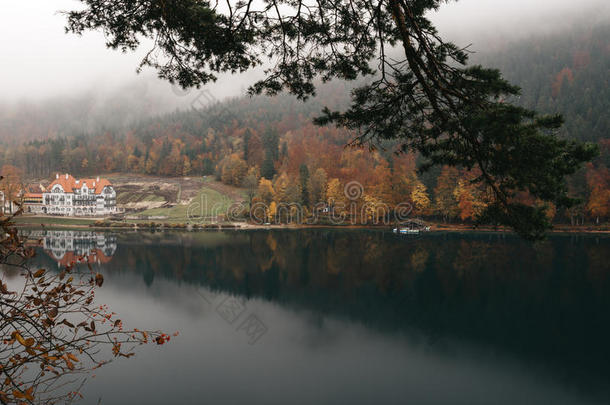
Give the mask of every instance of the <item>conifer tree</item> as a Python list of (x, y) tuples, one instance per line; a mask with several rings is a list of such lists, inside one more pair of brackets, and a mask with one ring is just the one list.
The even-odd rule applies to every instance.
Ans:
[(273, 179), (275, 175), (275, 167), (274, 163), (273, 158), (270, 152), (267, 152), (266, 155), (265, 159), (262, 164), (261, 169), (261, 175), (265, 178), (269, 180)]
[(306, 206), (308, 206), (310, 201), (309, 198), (309, 179), (310, 175), (309, 174), (309, 170), (306, 164), (301, 164), (299, 169), (300, 175), (299, 179), (300, 179), (301, 196), (300, 201)]

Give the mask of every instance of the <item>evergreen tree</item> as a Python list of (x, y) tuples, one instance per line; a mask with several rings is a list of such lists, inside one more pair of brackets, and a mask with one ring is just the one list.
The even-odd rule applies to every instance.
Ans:
[(320, 203), (324, 203), (326, 199), (327, 176), (326, 171), (322, 168), (318, 168), (313, 174), (310, 179), (307, 186), (309, 198), (309, 204), (316, 205)]
[(274, 162), (279, 159), (279, 136), (277, 131), (272, 128), (268, 128), (265, 132), (263, 136), (263, 146), (268, 157), (269, 155)]
[(309, 180), (310, 176), (309, 174), (309, 170), (306, 164), (301, 164), (300, 169), (299, 167), (300, 177), (301, 199), (303, 206), (309, 206), (310, 199), (309, 198)]
[(253, 199), (256, 195), (258, 187), (259, 181), (259, 176), (257, 172), (256, 168), (251, 168), (248, 172), (247, 176), (245, 177), (243, 182), (243, 186), (246, 190), (246, 195), (248, 199), (248, 203), (250, 208), (252, 208)]
[(243, 159), (247, 162), (249, 161), (250, 157), (249, 152), (249, 148), (250, 140), (252, 136), (250, 129), (246, 129), (243, 139)]
[(275, 167), (271, 152), (267, 152), (266, 155), (265, 159), (261, 167), (261, 175), (265, 178), (269, 180), (273, 179), (275, 175)]

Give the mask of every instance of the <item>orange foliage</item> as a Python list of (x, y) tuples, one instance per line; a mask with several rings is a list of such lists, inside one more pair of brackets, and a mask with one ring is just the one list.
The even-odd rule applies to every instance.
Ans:
[(555, 79), (552, 84), (552, 96), (555, 97), (559, 96), (565, 80), (570, 84), (574, 81), (574, 75), (571, 69), (567, 67), (565, 67), (556, 75)]

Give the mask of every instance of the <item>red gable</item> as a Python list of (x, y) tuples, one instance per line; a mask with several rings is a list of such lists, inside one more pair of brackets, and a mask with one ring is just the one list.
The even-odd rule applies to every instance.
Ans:
[(89, 254), (82, 256), (78, 256), (72, 251), (68, 251), (60, 258), (56, 257), (51, 250), (46, 250), (46, 252), (53, 260), (57, 262), (63, 267), (70, 265), (81, 263), (87, 263), (92, 264), (99, 263), (103, 264), (108, 263), (112, 260), (112, 256), (109, 257), (105, 255), (103, 251), (99, 249), (93, 249)]
[(61, 175), (57, 174), (56, 179), (52, 182), (48, 188), (50, 190), (56, 185), (60, 185), (66, 193), (67, 192), (72, 192), (73, 188), (75, 188), (76, 180), (73, 176), (69, 175), (70, 174)]
[(95, 189), (94, 194), (101, 194), (105, 186), (111, 186), (111, 184), (108, 180), (103, 178), (91, 179), (85, 179), (77, 180), (72, 175), (67, 174), (56, 176), (56, 179), (52, 182), (48, 188), (49, 190), (58, 184), (63, 188), (65, 192), (70, 193), (75, 189), (79, 189), (86, 185), (88, 189)]

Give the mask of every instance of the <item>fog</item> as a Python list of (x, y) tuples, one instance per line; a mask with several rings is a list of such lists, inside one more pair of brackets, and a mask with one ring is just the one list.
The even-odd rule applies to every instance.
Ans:
[[(102, 33), (88, 33), (82, 37), (64, 33), (65, 18), (57, 11), (80, 8), (77, 0), (3, 0), (0, 4), (0, 55), (2, 66), (0, 77), (0, 104), (11, 104), (17, 101), (30, 100), (34, 101), (80, 94), (96, 94), (100, 97), (122, 91), (127, 86), (138, 86), (142, 97), (168, 97), (163, 105), (167, 110), (181, 105), (183, 98), (176, 96), (168, 84), (156, 79), (154, 71), (145, 69), (141, 75), (135, 74), (138, 63), (146, 49), (146, 45), (134, 53), (124, 53), (107, 49)], [(608, 0), (499, 0), (461, 0), (444, 5), (438, 12), (431, 15), (443, 34), (462, 43), (471, 43), (480, 48), (493, 39), (503, 40), (520, 38), (529, 35), (559, 30), (566, 25), (586, 18), (592, 23), (608, 19), (610, 4)], [(223, 77), (213, 87), (214, 93), (232, 96), (242, 93), (248, 82), (244, 80)]]
[(460, 45), (471, 45), (473, 51), (483, 51), (493, 49), (511, 42), (523, 40), (533, 36), (543, 36), (555, 34), (564, 30), (569, 30), (576, 26), (583, 27), (590, 27), (604, 23), (610, 23), (610, 1), (605, 0), (465, 0), (451, 1), (439, 10), (430, 16), (437, 26), (443, 37), (448, 38)]

